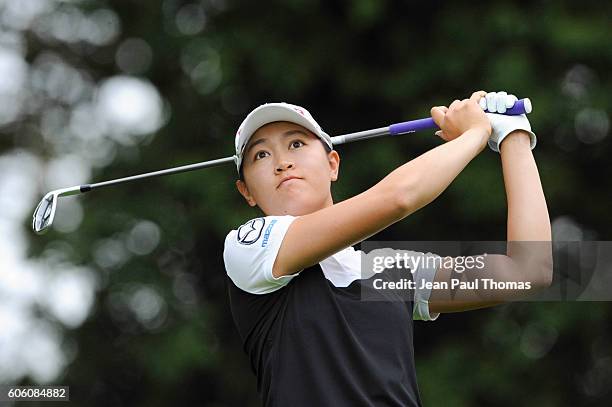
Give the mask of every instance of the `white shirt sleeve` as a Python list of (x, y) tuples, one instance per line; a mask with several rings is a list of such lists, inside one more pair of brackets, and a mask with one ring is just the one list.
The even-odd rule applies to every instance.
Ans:
[(282, 288), (292, 279), (296, 277), (299, 273), (283, 276), (277, 278), (272, 275), (272, 268), (284, 237), (290, 225), (296, 217), (287, 215), (285, 216), (270, 216), (252, 219), (235, 230), (230, 231), (225, 240), (223, 256), (227, 274), (236, 286), (244, 291), (254, 294), (267, 294)]
[(426, 253), (423, 257), (424, 262), (422, 266), (417, 268), (414, 273), (413, 278), (416, 286), (413, 303), (413, 320), (432, 321), (436, 320), (440, 314), (436, 313), (430, 314), (429, 309), (429, 300), (431, 293), (431, 288), (419, 288), (423, 285), (423, 280), (431, 284), (434, 280), (437, 269), (440, 262), (439, 260), (440, 256), (430, 253)]

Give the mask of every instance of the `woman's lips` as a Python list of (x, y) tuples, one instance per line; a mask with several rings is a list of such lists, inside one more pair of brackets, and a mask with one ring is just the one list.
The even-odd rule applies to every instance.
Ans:
[(287, 177), (282, 180), (277, 187), (278, 188), (286, 182), (289, 181), (293, 180), (300, 179), (299, 177), (289, 176), (291, 177)]

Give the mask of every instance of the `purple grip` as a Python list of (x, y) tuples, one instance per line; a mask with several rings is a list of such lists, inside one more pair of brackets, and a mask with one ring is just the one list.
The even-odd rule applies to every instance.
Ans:
[(394, 135), (406, 133), (435, 128), (438, 128), (433, 119), (431, 117), (426, 119), (419, 119), (400, 123), (389, 125), (389, 134)]
[(512, 107), (506, 110), (505, 115), (516, 115), (527, 114), (531, 112), (531, 109), (526, 109), (526, 107), (525, 103), (528, 103), (530, 106), (530, 102), (528, 102), (528, 99), (521, 99), (516, 101)]
[[(389, 126), (389, 134), (394, 135), (402, 134), (424, 130), (431, 129), (439, 129), (432, 118), (428, 118), (424, 119), (420, 119), (409, 121), (393, 124)], [(520, 99), (515, 102), (514, 106), (506, 111), (505, 115), (517, 115), (529, 113), (531, 112), (531, 105), (529, 99)]]

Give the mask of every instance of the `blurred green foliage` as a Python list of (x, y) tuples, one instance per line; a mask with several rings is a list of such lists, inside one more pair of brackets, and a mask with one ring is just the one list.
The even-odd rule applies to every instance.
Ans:
[[(116, 158), (92, 177), (97, 181), (231, 155), (235, 130), (245, 114), (263, 101), (286, 101), (306, 106), (330, 135), (377, 127), (427, 115), (431, 107), (469, 96), (473, 90), (508, 90), (535, 103), (531, 123), (540, 140), (535, 151), (552, 218), (569, 217), (593, 239), (611, 239), (610, 192), (612, 140), (608, 134), (596, 143), (582, 142), (576, 118), (585, 108), (610, 113), (611, 3), (594, 1), (446, 2), (284, 0), (263, 2), (216, 0), (198, 2), (205, 14), (205, 28), (188, 36), (177, 29), (176, 15), (187, 1), (89, 1), (80, 4), (83, 9), (108, 6), (120, 16), (122, 37), (83, 56), (68, 47), (46, 45), (33, 36), (29, 40), (28, 60), (44, 49), (52, 49), (97, 80), (121, 73), (113, 57), (121, 40), (134, 36), (145, 40), (153, 50), (152, 65), (142, 74), (158, 88), (171, 114), (169, 122), (145, 145), (139, 145), (135, 156), (120, 151)], [(86, 214), (78, 230), (68, 234), (52, 232), (43, 238), (31, 238), (32, 254), (40, 253), (48, 243), (61, 239), (74, 249), (71, 261), (95, 267), (102, 281), (91, 315), (83, 326), (65, 333), (77, 345), (78, 354), (58, 382), (71, 386), (72, 405), (187, 406), (258, 406), (255, 383), (228, 309), (222, 253), (226, 233), (260, 212), (247, 206), (234, 187), (235, 169), (229, 166), (117, 187), (79, 198)], [(604, 303), (538, 304), (524, 303), (459, 314), (442, 315), (437, 322), (415, 324), (416, 363), (422, 399), (426, 406), (533, 405), (550, 406), (609, 405), (612, 368), (610, 306)], [(505, 198), (498, 155), (485, 150), (437, 201), (372, 238), (378, 240), (498, 240), (505, 239)], [(333, 196), (338, 202), (365, 190), (398, 166), (440, 143), (434, 135), (422, 133), (393, 139), (365, 141), (341, 147), (342, 168)], [(150, 255), (133, 257), (116, 269), (105, 270), (96, 265), (91, 254), (99, 241), (122, 234), (132, 221), (147, 219), (161, 229), (161, 243)], [(143, 327), (129, 312), (113, 306), (117, 293), (128, 292), (133, 284), (152, 285), (165, 301), (165, 320), (153, 328)], [(186, 74), (182, 64), (195, 65), (203, 61), (209, 63), (196, 81)], [(177, 296), (179, 279), (196, 293), (186, 301)], [(219, 64), (220, 75), (211, 79), (214, 64)], [(3, 151), (16, 146), (3, 143)]]

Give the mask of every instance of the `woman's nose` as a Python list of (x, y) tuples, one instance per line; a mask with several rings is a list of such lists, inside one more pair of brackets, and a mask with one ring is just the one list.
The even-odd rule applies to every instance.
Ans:
[(276, 167), (276, 171), (277, 173), (280, 172), (285, 171), (294, 167), (294, 164), (291, 162), (287, 161), (283, 161), (279, 163), (278, 163)]

